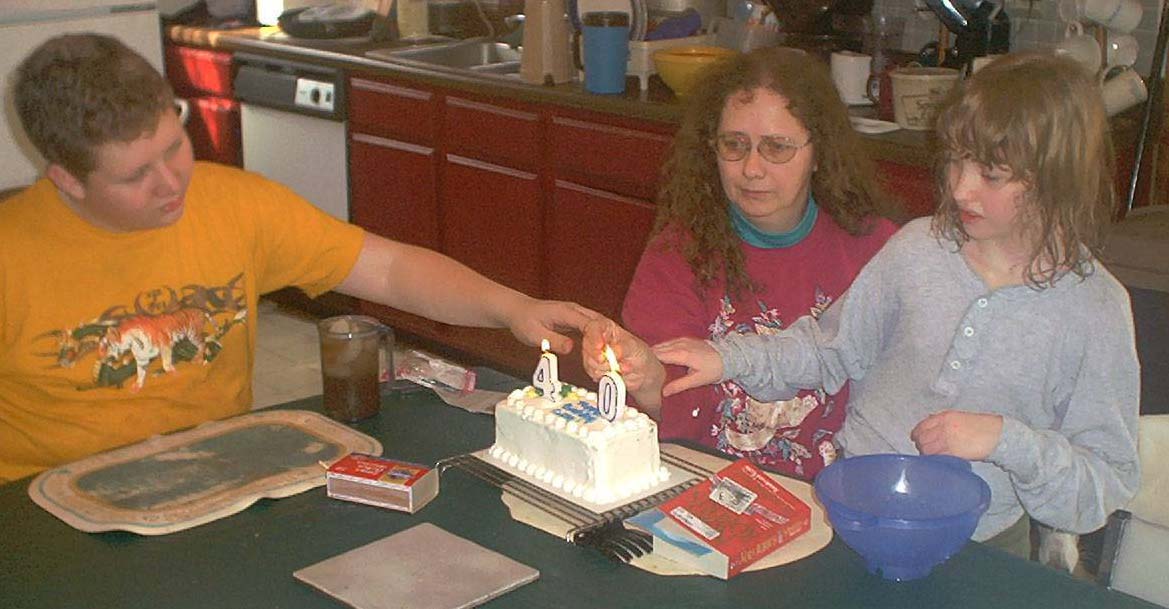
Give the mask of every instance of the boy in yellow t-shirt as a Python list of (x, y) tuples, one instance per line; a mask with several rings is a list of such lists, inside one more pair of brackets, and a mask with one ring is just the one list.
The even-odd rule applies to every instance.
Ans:
[(49, 40), (19, 66), (14, 90), (17, 112), (29, 138), (48, 162), (43, 178), (0, 206), (0, 380), (0, 483), (97, 452), (248, 409), (256, 332), (252, 317), (260, 294), (293, 284), (313, 296), (331, 289), (448, 323), (509, 328), (518, 339), (530, 344), (550, 336), (557, 351), (569, 351), (573, 343), (557, 330), (579, 330), (595, 314), (574, 304), (537, 300), (500, 285), (435, 252), (390, 241), (329, 217), (288, 189), (256, 175), (231, 168), (195, 162), (167, 83), (146, 61), (112, 37), (76, 33)]

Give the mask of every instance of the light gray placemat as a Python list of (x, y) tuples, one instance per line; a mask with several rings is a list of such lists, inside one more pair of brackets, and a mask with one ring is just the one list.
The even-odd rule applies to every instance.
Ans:
[(462, 609), (476, 606), (539, 578), (539, 571), (446, 531), (430, 523), (424, 523), (294, 572), (296, 578), (358, 609)]

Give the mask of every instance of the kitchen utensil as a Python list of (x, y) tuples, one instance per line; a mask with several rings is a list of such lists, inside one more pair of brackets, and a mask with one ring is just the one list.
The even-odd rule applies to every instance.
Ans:
[(687, 37), (695, 35), (700, 29), (702, 25), (702, 18), (698, 11), (692, 8), (686, 10), (680, 15), (667, 18), (659, 23), (645, 35), (644, 39), (648, 41)]
[(375, 16), (374, 11), (345, 4), (328, 4), (330, 5), (304, 7), (286, 11), (279, 16), (278, 23), (281, 29), (290, 36), (299, 38), (322, 39), (344, 38), (365, 36), (369, 35)]
[(868, 83), (870, 75), (872, 56), (845, 50), (832, 53), (830, 60), (830, 68), (833, 81), (842, 100), (848, 105), (866, 105), (873, 102), (867, 96)]
[(1102, 62), (1102, 54), (1100, 46), (1094, 36), (1084, 33), (1079, 22), (1070, 22), (1067, 27), (1064, 40), (1058, 43), (1054, 49), (1057, 54), (1065, 55), (1075, 60), (1082, 65), (1089, 73), (1094, 75), (1100, 70)]
[(1109, 116), (1115, 115), (1148, 99), (1149, 95), (1148, 88), (1139, 74), (1131, 68), (1127, 68), (1103, 82), (1101, 90), (1106, 111)]
[(1139, 24), (1143, 16), (1143, 8), (1139, 0), (1078, 0), (1077, 8), (1082, 17), (1108, 28), (1111, 32), (1119, 34), (1127, 34), (1132, 32)]
[(629, 38), (630, 14), (623, 12), (601, 11), (586, 13), (582, 16), (581, 42), (580, 47), (581, 61), (576, 64), (584, 69), (584, 87), (587, 92), (599, 94), (619, 94), (624, 92), (626, 69), (629, 58)]
[(653, 56), (654, 62), (659, 75), (662, 79), (673, 91), (677, 97), (685, 97), (694, 85), (699, 74), (707, 67), (734, 55), (735, 51), (721, 47), (709, 46), (682, 46), (656, 51)]
[(1104, 47), (1105, 55), (1106, 73), (1115, 67), (1122, 66), (1131, 67), (1136, 62), (1139, 52), (1139, 44), (1136, 38), (1130, 34), (1109, 36)]
[(1008, 52), (1010, 44), (1010, 21), (1001, 4), (997, 4), (984, 0), (924, 0), (926, 6), (932, 10), (948, 31), (957, 35), (955, 43), (940, 63), (944, 66), (957, 68), (966, 66), (973, 58), (989, 54), (999, 54)]
[(897, 124), (906, 129), (915, 130), (927, 130), (932, 128), (934, 117), (939, 106), (959, 77), (958, 70), (948, 68), (930, 67), (905, 67), (893, 70), (890, 74), (893, 94), (894, 117)]
[(870, 572), (879, 573), (886, 579), (902, 581), (925, 577), (933, 568), (957, 552), (966, 544), (990, 502), (990, 486), (973, 472), (970, 463), (954, 457), (879, 454), (845, 458), (837, 461), (820, 472), (814, 483), (816, 494), (825, 507), (830, 523), (846, 544), (863, 557)]
[(558, 84), (571, 81), (574, 73), (573, 61), (570, 49), (571, 31), (564, 0), (525, 0), (525, 17), (520, 74), (524, 81), (534, 84)]

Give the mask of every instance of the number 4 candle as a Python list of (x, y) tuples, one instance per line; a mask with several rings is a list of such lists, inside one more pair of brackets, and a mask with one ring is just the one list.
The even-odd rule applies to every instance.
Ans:
[(558, 361), (557, 356), (549, 351), (550, 345), (549, 340), (545, 339), (541, 341), (542, 353), (537, 367), (533, 375), (533, 386), (542, 391), (543, 395), (553, 400), (559, 399), (562, 385), (558, 378)]
[(598, 408), (602, 417), (609, 421), (615, 421), (623, 415), (626, 405), (626, 387), (615, 355), (611, 347), (606, 345), (603, 352), (609, 363), (610, 371), (604, 373), (599, 381), (598, 392)]

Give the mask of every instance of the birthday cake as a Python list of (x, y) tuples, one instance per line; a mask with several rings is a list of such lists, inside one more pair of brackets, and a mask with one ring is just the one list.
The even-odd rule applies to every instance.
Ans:
[(623, 499), (661, 484), (670, 476), (661, 463), (656, 423), (633, 407), (625, 407), (612, 422), (601, 416), (595, 393), (565, 384), (561, 390), (549, 397), (531, 386), (514, 391), (495, 407), (495, 443), (488, 453), (491, 457), (567, 495), (592, 503), (603, 504)]

